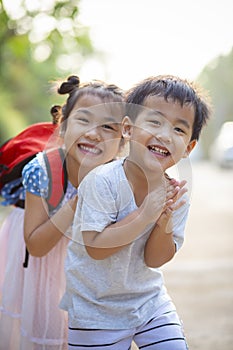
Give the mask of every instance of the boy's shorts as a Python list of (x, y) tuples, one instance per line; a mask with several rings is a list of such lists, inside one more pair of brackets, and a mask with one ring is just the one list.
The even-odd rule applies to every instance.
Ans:
[(174, 307), (172, 303), (160, 308), (159, 313), (157, 311), (154, 318), (138, 327), (125, 330), (105, 330), (69, 328), (68, 339), (68, 350), (84, 350), (88, 349), (97, 350), (130, 350), (132, 341), (134, 341), (138, 347), (138, 348), (148, 350), (187, 350), (188, 348), (183, 331), (182, 324)]

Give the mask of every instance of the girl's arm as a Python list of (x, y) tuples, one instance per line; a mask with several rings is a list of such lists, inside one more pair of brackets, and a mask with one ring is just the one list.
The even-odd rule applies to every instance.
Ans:
[(165, 195), (164, 188), (161, 187), (148, 194), (140, 207), (128, 215), (120, 221), (110, 225), (101, 232), (91, 231), (82, 231), (85, 246), (88, 253), (93, 259), (100, 260), (104, 259), (114, 254), (133, 241), (144, 231), (147, 225), (155, 223), (160, 216), (167, 198), (168, 203), (171, 204), (170, 198), (175, 196), (177, 194), (177, 190), (172, 184)]
[(73, 220), (75, 210), (77, 201), (77, 197), (75, 197), (68, 202), (62, 207), (49, 219), (48, 213), (48, 209), (46, 201), (42, 198), (33, 194), (26, 192), (25, 208), (24, 227), (24, 237), (27, 248), (30, 254), (34, 256), (40, 257), (46, 255), (56, 244), (61, 238), (70, 226)]
[(120, 221), (106, 227), (102, 232), (90, 231), (82, 231), (84, 243), (86, 247), (87, 252), (93, 259), (100, 260), (104, 259), (114, 254), (119, 251), (124, 247), (131, 243), (139, 234), (143, 232), (147, 224), (146, 220), (143, 219), (143, 215), (140, 208), (131, 213), (126, 217)]

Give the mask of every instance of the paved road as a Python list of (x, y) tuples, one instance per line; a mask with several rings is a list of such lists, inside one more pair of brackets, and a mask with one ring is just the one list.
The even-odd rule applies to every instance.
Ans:
[[(173, 260), (163, 267), (166, 286), (176, 305), (184, 324), (184, 327), (190, 350), (233, 350), (233, 170), (222, 170), (208, 162), (184, 163), (185, 170), (181, 167), (175, 170), (174, 175), (186, 174), (191, 183), (190, 187), (191, 205), (189, 218), (186, 230), (186, 237), (185, 244)], [(138, 349), (134, 345), (133, 350)]]
[(233, 350), (233, 223), (233, 170), (222, 170), (209, 163), (192, 163), (192, 170), (193, 178), (191, 196), (191, 209), (186, 230), (186, 240), (184, 245), (173, 261), (164, 266), (165, 281), (169, 291), (172, 296), (184, 323), (185, 330), (189, 345), (191, 350)]

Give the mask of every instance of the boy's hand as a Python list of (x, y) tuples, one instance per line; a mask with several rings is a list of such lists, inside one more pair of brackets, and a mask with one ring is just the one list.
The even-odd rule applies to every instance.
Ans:
[(187, 188), (183, 187), (188, 183), (184, 180), (180, 182), (176, 180), (172, 179), (171, 182), (175, 187), (174, 191), (169, 193), (169, 197), (164, 208), (164, 210), (161, 214), (157, 221), (157, 225), (166, 233), (172, 233), (172, 228), (173, 230), (172, 223), (172, 212), (178, 209), (186, 203), (185, 199), (178, 201), (183, 195), (183, 194), (187, 192)]
[(172, 179), (173, 180), (170, 180), (171, 185), (174, 186), (174, 190), (168, 194), (168, 198), (165, 209), (169, 207), (172, 211), (179, 209), (181, 206), (185, 204), (185, 200), (178, 201), (188, 190), (185, 186), (187, 183), (187, 181), (183, 180), (180, 182), (176, 180)]

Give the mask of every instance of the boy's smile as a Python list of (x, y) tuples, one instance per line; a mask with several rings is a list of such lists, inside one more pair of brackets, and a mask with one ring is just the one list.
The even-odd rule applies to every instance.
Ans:
[(137, 116), (133, 125), (131, 125), (130, 138), (131, 143), (129, 159), (134, 160), (145, 170), (155, 170), (159, 165), (163, 171), (174, 165), (176, 163), (182, 158), (188, 156), (188, 155), (196, 144), (196, 140), (190, 141), (192, 136), (194, 120), (195, 116), (193, 107), (189, 105), (182, 105), (178, 102), (171, 100), (166, 101), (163, 97), (155, 96), (149, 96), (144, 103), (144, 107)]
[(165, 147), (161, 147), (160, 145), (148, 145), (148, 149), (158, 157), (163, 157), (161, 158), (168, 157), (166, 156), (170, 155), (170, 152)]

